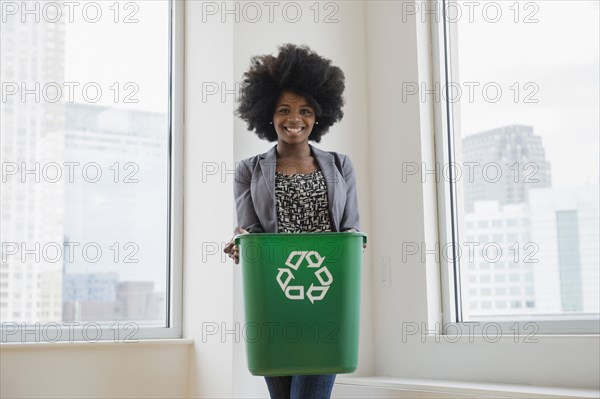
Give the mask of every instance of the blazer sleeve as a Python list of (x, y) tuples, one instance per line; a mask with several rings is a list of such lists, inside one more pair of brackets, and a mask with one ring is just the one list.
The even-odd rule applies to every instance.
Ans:
[(253, 168), (248, 160), (244, 160), (237, 165), (235, 174), (234, 189), (234, 193), (236, 208), (237, 222), (238, 226), (246, 230), (251, 233), (255, 233), (264, 232), (263, 228), (256, 213), (253, 202), (251, 192), (251, 184), (253, 176)]
[(360, 232), (360, 227), (359, 206), (356, 182), (356, 175), (353, 164), (348, 156), (344, 156), (342, 164), (342, 173), (346, 183), (346, 201), (340, 225), (340, 231), (345, 231), (351, 229), (355, 229)]

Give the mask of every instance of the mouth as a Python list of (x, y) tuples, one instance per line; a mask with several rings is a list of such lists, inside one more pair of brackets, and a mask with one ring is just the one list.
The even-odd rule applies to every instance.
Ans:
[(288, 133), (295, 134), (299, 134), (305, 130), (305, 127), (299, 126), (284, 126), (284, 128)]

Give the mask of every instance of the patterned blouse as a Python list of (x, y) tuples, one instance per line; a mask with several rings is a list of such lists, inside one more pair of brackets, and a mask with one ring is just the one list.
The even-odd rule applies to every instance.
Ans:
[(286, 175), (276, 172), (275, 188), (278, 223), (277, 229), (279, 233), (291, 233), (331, 231), (326, 182), (321, 170), (316, 170), (307, 174), (297, 174)]

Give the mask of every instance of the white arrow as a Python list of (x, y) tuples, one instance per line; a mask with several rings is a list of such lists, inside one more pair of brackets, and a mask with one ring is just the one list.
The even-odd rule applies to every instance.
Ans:
[[(287, 298), (294, 300), (300, 300), (304, 299), (304, 287), (302, 286), (288, 286), (285, 291), (285, 294)], [(292, 294), (293, 289), (294, 291), (295, 289), (298, 293), (295, 295)]]
[[(309, 251), (306, 255), (306, 259), (308, 263), (308, 268), (315, 268), (320, 267), (323, 262), (325, 258), (326, 257), (321, 257), (321, 256), (318, 252), (314, 251)], [(313, 256), (317, 259), (315, 261), (311, 260), (311, 256)]]
[[(291, 280), (292, 279), (294, 279), (294, 277), (289, 269), (279, 268), (278, 267), (278, 271), (277, 280), (282, 290), (286, 290), (285, 289)], [(284, 283), (281, 279), (281, 278), (283, 274), (287, 274), (287, 277)]]
[[(292, 251), (288, 257), (287, 261), (284, 263), (289, 267), (290, 267), (295, 270), (297, 270), (305, 256), (306, 256), (306, 251)], [(292, 263), (292, 260), (294, 256), (300, 256), (298, 260), (294, 263)]]
[[(322, 287), (314, 286), (312, 283), (307, 293), (307, 297), (313, 304), (315, 300), (322, 300), (327, 292), (329, 288), (329, 286)], [(314, 296), (311, 294), (315, 291), (320, 291), (320, 295), (318, 296)]]
[[(321, 284), (321, 285), (326, 286), (330, 285), (333, 281), (333, 277), (325, 265), (324, 267), (318, 270), (315, 274)], [(324, 281), (321, 275), (323, 272), (327, 277), (327, 281)]]

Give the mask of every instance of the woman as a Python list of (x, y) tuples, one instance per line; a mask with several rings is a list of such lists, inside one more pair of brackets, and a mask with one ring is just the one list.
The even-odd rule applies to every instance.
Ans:
[[(318, 143), (331, 126), (342, 118), (344, 75), (341, 69), (305, 46), (287, 44), (280, 47), (277, 57), (269, 55), (253, 57), (250, 68), (244, 75), (237, 114), (259, 138), (278, 143), (268, 151), (244, 160), (237, 166), (234, 189), (238, 224), (234, 233), (288, 233), (359, 230), (359, 212), (354, 168), (348, 156), (321, 150), (309, 144), (310, 140)], [(271, 398), (330, 398), (336, 374), (324, 375), (304, 375), (281, 377), (265, 377)], [(225, 252), (238, 263), (240, 254), (232, 239), (225, 247)]]

